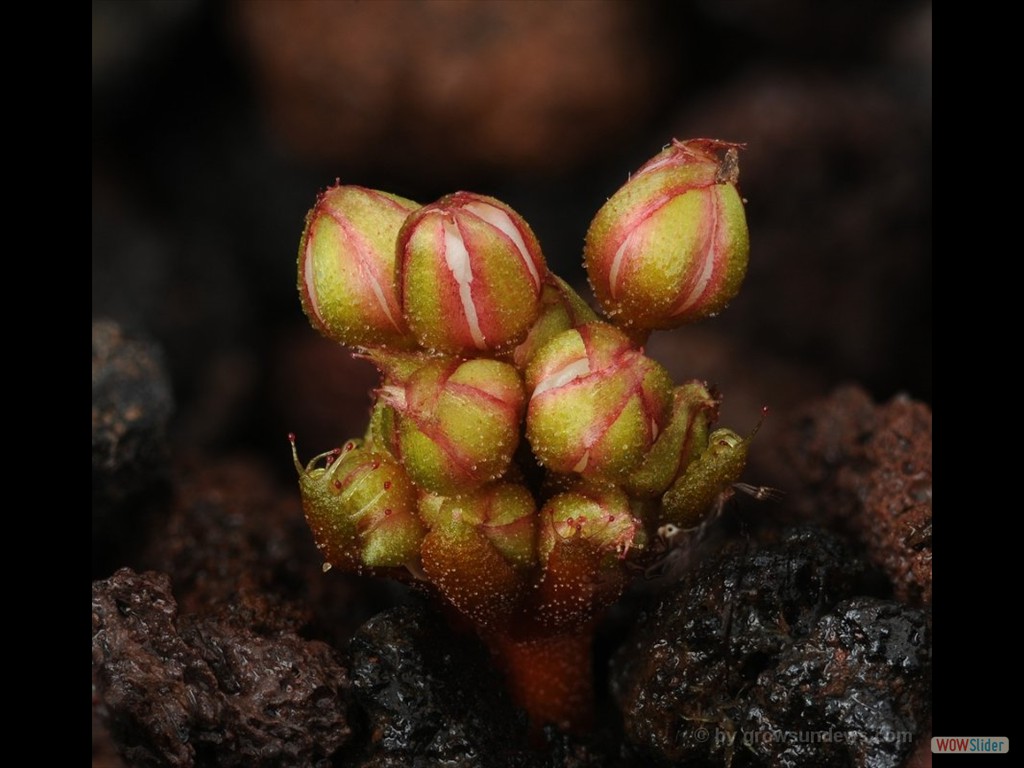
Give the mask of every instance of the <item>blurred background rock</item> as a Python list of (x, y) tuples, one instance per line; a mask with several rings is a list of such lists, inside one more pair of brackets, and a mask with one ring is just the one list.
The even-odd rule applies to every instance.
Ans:
[(176, 403), (169, 438), (173, 449), (212, 454), (242, 450), (262, 457), (291, 483), (286, 433), (295, 430), (305, 457), (364, 431), (374, 372), (313, 332), (303, 317), (295, 288), (295, 257), (303, 220), (318, 191), (338, 179), (429, 202), (459, 188), (500, 197), (524, 215), (537, 233), (552, 268), (582, 285), (582, 241), (591, 217), (632, 171), (674, 137), (709, 136), (749, 144), (741, 159), (740, 187), (747, 201), (753, 251), (746, 287), (723, 315), (693, 328), (653, 335), (648, 349), (680, 378), (711, 379), (726, 395), (723, 424), (746, 430), (758, 420), (761, 405), (784, 411), (845, 381), (859, 381), (879, 403), (900, 392), (931, 402), (931, 3), (918, 0), (815, 2), (808, 0), (514, 2), (254, 0), (93, 0), (93, 312), (160, 344)]

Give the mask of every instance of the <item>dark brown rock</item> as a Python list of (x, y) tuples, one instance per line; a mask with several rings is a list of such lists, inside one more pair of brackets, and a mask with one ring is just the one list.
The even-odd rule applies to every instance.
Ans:
[(757, 751), (777, 765), (812, 766), (845, 764), (875, 768), (899, 768), (911, 753), (917, 739), (928, 725), (931, 667), (929, 626), (925, 614), (896, 602), (869, 598), (856, 598), (837, 604), (830, 613), (822, 617), (805, 640), (793, 644), (779, 659), (776, 667), (758, 678), (764, 719), (758, 724), (762, 730), (786, 730), (779, 725), (831, 738), (823, 743), (795, 739), (795, 743), (759, 745)]
[(93, 586), (93, 682), (98, 712), (108, 726), (125, 760), (132, 766), (245, 766), (312, 765), (329, 759), (350, 740), (351, 732), (346, 714), (347, 674), (334, 652), (322, 642), (304, 640), (289, 632), (261, 633), (215, 617), (179, 617), (167, 576), (150, 571), (141, 575), (124, 568)]
[[(789, 532), (773, 543), (733, 541), (689, 571), (639, 623), (613, 660), (612, 687), (622, 713), (626, 735), (640, 757), (664, 764), (703, 766), (800, 766), (845, 765), (896, 768), (905, 758), (928, 721), (930, 685), (930, 641), (925, 613), (877, 597), (854, 597), (879, 589), (865, 565), (838, 538), (821, 529), (807, 528)], [(853, 733), (843, 744), (824, 740), (823, 733)]]
[(484, 646), (473, 635), (455, 635), (441, 616), (422, 607), (404, 606), (381, 613), (359, 629), (350, 643), (351, 675), (355, 701), (365, 713), (370, 736), (364, 768), (397, 768), (401, 766), (453, 766), (479, 768), (533, 765), (531, 756), (526, 747), (526, 719), (514, 708)]
[(862, 389), (844, 386), (827, 398), (798, 409), (788, 419), (778, 441), (761, 450), (770, 482), (787, 491), (787, 505), (807, 519), (829, 519), (833, 525), (852, 534), (863, 543), (870, 559), (884, 570), (893, 583), (895, 596), (902, 601), (926, 606), (931, 604), (932, 554), (932, 415), (929, 407), (902, 396), (877, 406)]

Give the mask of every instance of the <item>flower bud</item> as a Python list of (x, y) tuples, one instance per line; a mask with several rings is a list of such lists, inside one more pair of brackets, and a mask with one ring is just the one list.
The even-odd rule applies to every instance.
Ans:
[(719, 402), (711, 393), (704, 382), (694, 380), (675, 388), (671, 415), (667, 427), (659, 436), (639, 467), (630, 474), (623, 486), (632, 497), (649, 498), (661, 495), (671, 484), (707, 446), (710, 427), (717, 419)]
[(547, 501), (541, 511), (541, 525), (537, 551), (543, 563), (548, 562), (556, 546), (573, 539), (584, 541), (607, 560), (622, 560), (628, 553), (640, 531), (638, 521), (633, 518), (628, 497), (614, 486), (585, 482), (576, 484), (575, 489), (555, 495)]
[(542, 567), (542, 576), (530, 611), (545, 628), (563, 630), (586, 623), (617, 598), (625, 585), (625, 573), (622, 562), (642, 532), (641, 524), (632, 516), (628, 498), (620, 491), (610, 486), (591, 484), (579, 485), (576, 490), (556, 495), (546, 502), (540, 513), (538, 552)]
[(732, 485), (738, 481), (746, 463), (749, 445), (753, 436), (742, 438), (731, 429), (718, 429), (711, 433), (707, 447), (675, 481), (662, 497), (659, 525), (672, 524), (684, 530), (698, 526), (721, 500), (723, 494), (728, 493)]
[(419, 207), (417, 203), (391, 194), (349, 185), (337, 185), (320, 194), (315, 205), (307, 215), (298, 255), (298, 286), (303, 308), (312, 325), (329, 339), (350, 346), (386, 346), (409, 347), (414, 343), (405, 323), (395, 291), (395, 246), (398, 233), (407, 216)]
[(550, 471), (620, 480), (636, 467), (650, 449), (668, 419), (673, 384), (665, 368), (635, 348), (623, 333), (607, 323), (596, 322), (560, 333), (537, 352), (526, 373), (528, 391), (532, 392), (527, 411), (526, 434), (537, 460)]
[[(416, 513), (417, 501), (416, 489), (402, 467), (386, 453), (364, 448), (361, 440), (350, 440), (341, 448), (314, 457), (305, 468), (300, 465), (292, 436), (293, 458), (298, 474), (304, 512), (318, 548), (329, 565), (349, 570), (359, 570), (363, 567), (417, 567), (421, 542), (426, 532)], [(325, 466), (317, 466), (322, 459)]]
[(525, 590), (527, 573), (536, 561), (534, 518), (537, 512), (532, 495), (522, 485), (499, 482), (467, 495), (445, 498), (432, 513), (431, 529), (424, 539), (421, 550), (424, 571), (430, 581), (436, 585), (450, 602), (479, 626), (489, 626), (509, 616)]
[(584, 253), (588, 277), (601, 307), (617, 325), (642, 329), (671, 328), (718, 313), (737, 294), (747, 269), (749, 239), (742, 199), (737, 190), (739, 145), (710, 139), (699, 139), (674, 142), (644, 165), (600, 209), (587, 231)]
[(458, 191), (412, 213), (400, 231), (397, 248), (399, 297), (407, 323), (421, 346), (433, 351), (470, 356), (509, 348), (522, 339), (538, 314), (542, 280), (547, 270), (538, 241), (527, 223), (513, 209), (491, 197)]
[(424, 490), (445, 495), (465, 493), (501, 476), (508, 468), (518, 443), (525, 396), (520, 376), (513, 366), (496, 360), (481, 358), (466, 361), (436, 358), (425, 364), (411, 376), (405, 386), (384, 386), (379, 395), (397, 413), (397, 453), (413, 481)]

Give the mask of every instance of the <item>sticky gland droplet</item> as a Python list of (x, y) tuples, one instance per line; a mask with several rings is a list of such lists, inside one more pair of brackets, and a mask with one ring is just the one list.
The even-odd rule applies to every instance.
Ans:
[(383, 485), (384, 490), (388, 490), (390, 489), (392, 484), (391, 481), (385, 481)]
[(334, 487), (338, 489), (342, 488), (342, 484), (340, 480), (336, 479), (333, 482)]
[(293, 444), (296, 442), (296, 436), (294, 432), (289, 432), (287, 437), (288, 437), (289, 442)]

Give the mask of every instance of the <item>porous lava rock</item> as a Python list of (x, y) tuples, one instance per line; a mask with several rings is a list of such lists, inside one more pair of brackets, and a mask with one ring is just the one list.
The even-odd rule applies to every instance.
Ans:
[(335, 755), (352, 738), (345, 703), (350, 680), (336, 653), (325, 643), (303, 639), (291, 632), (260, 632), (217, 617), (179, 616), (167, 575), (121, 569), (108, 578), (93, 583), (92, 642), (94, 709), (109, 729), (124, 760), (135, 768), (150, 766), (246, 766), (315, 765)]
[(903, 763), (927, 723), (930, 709), (930, 634), (926, 615), (920, 610), (869, 594), (883, 591), (869, 569), (837, 536), (818, 528), (796, 528), (771, 541), (733, 540), (688, 572), (641, 619), (613, 660), (612, 689), (623, 716), (626, 735), (638, 755), (661, 765), (754, 767), (844, 765), (868, 768), (895, 768)]
[(514, 708), (484, 646), (471, 634), (454, 634), (442, 616), (423, 606), (398, 606), (375, 616), (357, 631), (349, 646), (354, 700), (365, 715), (370, 739), (363, 768), (396, 768), (410, 766), (452, 766), (480, 768), (533, 765), (533, 757), (527, 748), (527, 727), (525, 717)]
[(878, 406), (860, 386), (843, 386), (830, 395), (799, 408), (790, 415), (777, 440), (759, 452), (765, 460), (763, 471), (772, 484), (787, 491), (787, 507), (805, 519), (826, 520), (829, 525), (850, 535), (863, 544), (870, 560), (884, 571), (893, 584), (895, 598), (914, 605), (930, 606), (932, 597), (932, 413), (929, 406), (900, 395)]

